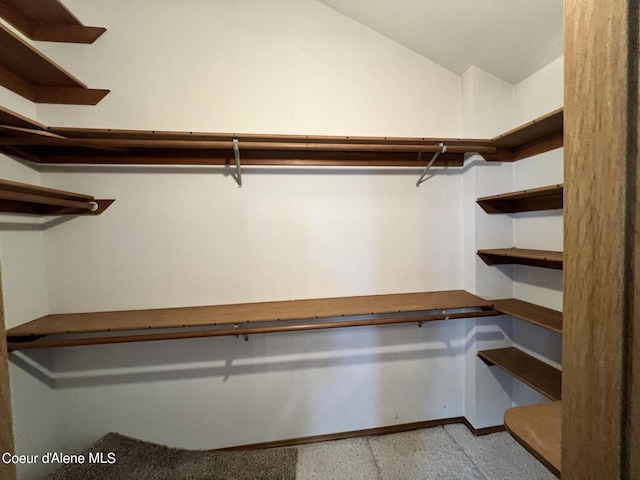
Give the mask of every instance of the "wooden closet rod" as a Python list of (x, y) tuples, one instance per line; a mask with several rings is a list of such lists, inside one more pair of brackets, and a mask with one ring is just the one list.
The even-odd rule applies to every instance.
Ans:
[[(234, 141), (202, 140), (112, 139), (96, 138), (60, 138), (43, 136), (41, 137), (20, 137), (0, 139), (0, 145), (13, 146), (59, 146), (105, 148), (161, 148), (233, 150)], [(240, 150), (301, 150), (324, 151), (398, 152), (439, 152), (443, 149), (440, 145), (423, 144), (391, 144), (369, 143), (339, 143), (307, 142), (267, 142), (245, 141), (240, 140), (238, 143)], [(469, 152), (484, 153), (495, 153), (497, 149), (493, 146), (479, 145), (449, 145), (447, 151), (451, 153), (465, 153)]]
[(240, 336), (256, 334), (302, 331), (354, 327), (387, 325), (409, 323), (417, 323), (450, 319), (472, 318), (497, 315), (500, 313), (492, 308), (478, 311), (468, 312), (432, 314), (360, 320), (349, 320), (291, 325), (284, 325), (263, 327), (229, 328), (214, 330), (180, 331), (161, 333), (123, 335), (100, 337), (89, 337), (67, 338), (48, 340), (44, 338), (31, 341), (12, 341), (11, 337), (8, 338), (8, 351), (31, 349), (91, 345), (123, 343), (177, 339), (184, 339), (225, 336)]

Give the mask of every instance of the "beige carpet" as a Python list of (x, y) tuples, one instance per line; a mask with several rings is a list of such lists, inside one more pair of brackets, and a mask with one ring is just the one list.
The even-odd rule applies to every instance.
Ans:
[[(72, 464), (65, 465), (46, 480), (162, 480), (168, 479), (183, 480), (295, 480), (298, 454), (296, 448), (286, 448), (244, 451), (204, 451), (176, 449), (141, 441), (114, 433), (110, 433), (103, 437), (90, 448), (89, 452), (102, 452), (105, 463), (109, 458), (109, 452), (115, 453), (115, 463)], [(87, 451), (84, 458), (88, 458)]]

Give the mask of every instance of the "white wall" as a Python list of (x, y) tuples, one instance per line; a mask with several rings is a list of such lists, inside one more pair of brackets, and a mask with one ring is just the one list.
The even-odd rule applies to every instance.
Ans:
[[(462, 201), (464, 233), (464, 289), (488, 299), (511, 297), (513, 267), (509, 266), (489, 267), (476, 255), (478, 249), (499, 248), (513, 241), (512, 219), (498, 215), (487, 215), (476, 203), (476, 198), (512, 189), (512, 164), (485, 162), (480, 156), (474, 155), (466, 161), (463, 177), (463, 194)], [(511, 345), (512, 327), (511, 319), (492, 317), (466, 320), (465, 381), (465, 416), (476, 429), (501, 424), (504, 410), (511, 406), (511, 377), (503, 371), (489, 367), (476, 356), (478, 351)], [(463, 135), (467, 138), (491, 138), (498, 132), (508, 131), (512, 125), (513, 86), (472, 65), (462, 76), (463, 105), (462, 114)]]
[[(512, 189), (518, 181), (513, 165), (479, 165), (476, 157), (463, 169), (441, 169), (417, 190), (415, 169), (244, 168), (244, 187), (240, 190), (224, 168), (48, 167), (39, 172), (16, 173), (10, 178), (117, 200), (103, 215), (48, 224), (29, 238), (2, 234), (2, 258), (12, 257), (2, 275), (11, 296), (6, 319), (10, 326), (50, 313), (147, 308), (464, 288), (489, 297), (512, 295), (513, 267), (487, 268), (474, 254), (478, 248), (500, 247), (505, 239), (519, 239), (512, 219), (480, 218), (474, 198)], [(312, 0), (280, 0), (277, 7), (261, 1), (181, 2), (179, 10), (168, 0), (66, 1), (67, 6), (87, 24), (107, 27), (107, 33), (92, 45), (38, 43), (37, 47), (90, 86), (113, 90), (98, 106), (28, 105), (4, 91), (9, 106), (47, 125), (193, 131), (396, 136), (491, 136), (510, 128), (525, 109), (524, 96), (538, 94), (539, 82), (532, 80), (513, 87), (473, 67), (461, 78)], [(514, 335), (512, 321), (504, 318), (398, 326), (252, 337), (248, 343), (234, 337), (34, 351), (14, 356), (11, 375), (19, 454), (50, 450), (79, 451), (110, 431), (186, 448), (210, 448), (467, 415), (478, 428), (501, 422), (498, 414), (511, 399), (511, 378), (481, 365), (475, 354), (478, 349), (505, 345)], [(23, 479), (43, 474), (42, 465), (20, 471)], [(22, 292), (34, 281), (36, 304)], [(43, 432), (34, 431), (29, 415), (43, 422)], [(30, 267), (18, 270), (22, 258)]]
[[(101, 217), (75, 218), (44, 231), (44, 252), (51, 313), (181, 306), (300, 298), (456, 289), (462, 286), (462, 171), (444, 168), (418, 190), (415, 185), (417, 170), (245, 168), (241, 190), (222, 168), (51, 168), (41, 171), (41, 182), (49, 186), (117, 200)], [(85, 23), (108, 27), (108, 32), (92, 46), (38, 44), (43, 51), (92, 87), (111, 88), (112, 92), (96, 107), (37, 105), (37, 119), (47, 125), (156, 129), (355, 135), (460, 136), (461, 78), (313, 1), (281, 1), (277, 10), (263, 2), (182, 2), (177, 14), (173, 2), (147, 0), (138, 2), (69, 1), (68, 5)], [(439, 322), (423, 326), (400, 326), (252, 337), (249, 342), (231, 338), (51, 350), (49, 356), (25, 351), (21, 364), (27, 370), (55, 388), (57, 447), (70, 452), (80, 450), (111, 430), (174, 446), (212, 448), (464, 415), (465, 323)], [(24, 424), (19, 435), (33, 435)], [(24, 468), (25, 477), (39, 472)]]
[[(563, 58), (559, 58), (527, 79), (515, 86), (514, 105), (514, 117), (519, 125), (563, 106)], [(563, 221), (562, 210), (549, 211), (519, 213), (513, 215), (515, 245), (522, 248), (563, 251)], [(557, 310), (562, 310), (562, 271), (516, 265), (514, 273), (514, 297)], [(563, 149), (558, 149), (516, 162), (514, 166), (514, 190), (558, 184), (563, 182)], [(560, 335), (514, 319), (514, 343), (523, 350), (555, 366), (560, 369), (562, 341)], [(514, 382), (513, 398), (515, 404), (525, 404), (543, 401), (544, 397), (520, 382)]]
[[(49, 310), (48, 293), (46, 277), (43, 220), (24, 215), (0, 214), (0, 254), (6, 327), (10, 328), (47, 314)], [(16, 363), (16, 357), (12, 353), (10, 363), (11, 391), (15, 444), (16, 452), (36, 452), (53, 450), (58, 443), (56, 420), (56, 392), (46, 383), (35, 377)], [(0, 178), (32, 184), (40, 184), (40, 173), (30, 166), (0, 154)], [(35, 110), (29, 102), (23, 102), (13, 94), (5, 90), (0, 92), (0, 104), (30, 117), (35, 117)], [(39, 465), (33, 470), (42, 472)], [(50, 354), (46, 352), (39, 355), (45, 357)]]
[(126, 1), (72, 0), (65, 4), (87, 24), (104, 26), (108, 31), (92, 45), (54, 44), (40, 42), (38, 47), (90, 86), (111, 89), (111, 93), (95, 107), (38, 106), (39, 119), (49, 125), (60, 124), (120, 128), (255, 133), (365, 135), (394, 136), (455, 135), (459, 130), (459, 77), (454, 74), (313, 0), (280, 0), (268, 2), (258, 0), (205, 2), (194, 0), (181, 1), (179, 9), (171, 0)]

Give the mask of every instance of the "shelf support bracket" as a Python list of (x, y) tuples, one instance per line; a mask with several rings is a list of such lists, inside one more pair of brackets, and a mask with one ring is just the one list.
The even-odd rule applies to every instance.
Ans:
[[(423, 183), (432, 176), (426, 177), (430, 169), (435, 162), (439, 155), (447, 152), (447, 146), (442, 143), (437, 144), (442, 147), (441, 151), (436, 151), (433, 155), (431, 159), (420, 177), (416, 183), (416, 187), (419, 187)], [(418, 152), (418, 162), (420, 162), (422, 157), (422, 152)]]
[(241, 170), (240, 155), (238, 139), (234, 137), (233, 142), (233, 149), (235, 158), (236, 170), (236, 174), (235, 179), (240, 189), (242, 186), (242, 175)]

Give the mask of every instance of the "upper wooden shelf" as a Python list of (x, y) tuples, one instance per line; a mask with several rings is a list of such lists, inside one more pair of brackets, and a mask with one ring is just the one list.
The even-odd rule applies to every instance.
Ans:
[(0, 23), (0, 85), (36, 103), (95, 105), (107, 95), (110, 91), (91, 89), (74, 77), (12, 32)]
[(88, 44), (92, 43), (105, 32), (106, 28), (84, 26), (64, 5), (57, 0), (0, 0), (0, 16), (29, 38), (34, 40), (60, 42), (83, 43)]
[[(333, 298), (161, 309), (49, 315), (7, 330), (8, 350), (96, 344), (234, 335), (376, 325), (422, 322), (437, 320), (497, 315), (491, 303), (462, 290)], [(302, 321), (361, 315), (384, 315), (384, 318), (330, 321), (311, 323)], [(47, 338), (48, 335), (71, 334), (88, 333), (91, 337), (73, 338)], [(247, 324), (286, 321), (286, 324), (273, 326), (251, 326)], [(141, 331), (147, 332), (113, 336), (110, 332)], [(148, 333), (154, 329), (177, 329), (166, 333)], [(202, 327), (196, 330), (184, 330), (184, 327)], [(442, 312), (464, 308), (462, 312)]]
[(512, 408), (506, 411), (504, 417), (504, 423), (507, 431), (528, 451), (544, 465), (555, 475), (560, 479), (561, 473), (561, 435), (562, 413), (561, 401)]
[(545, 210), (559, 209), (563, 208), (563, 184), (554, 185), (508, 193), (484, 197), (477, 199), (477, 203), (482, 207), (484, 211), (491, 214), (496, 213), (510, 213)]
[(563, 257), (562, 252), (556, 251), (537, 250), (516, 248), (508, 248), (504, 249), (491, 249), (479, 250), (477, 253), (487, 265), (516, 264), (534, 266), (561, 270), (563, 267)]
[(476, 354), (488, 364), (498, 366), (543, 395), (552, 400), (561, 400), (561, 385), (562, 375), (561, 371), (541, 361), (514, 347), (481, 351)]
[(0, 139), (0, 148), (11, 149), (13, 155), (38, 163), (71, 164), (214, 165), (235, 165), (234, 139), (238, 140), (241, 165), (348, 166), (366, 166), (425, 167), (430, 161), (432, 154), (441, 150), (439, 143), (447, 145), (447, 152), (438, 156), (435, 166), (463, 166), (466, 153), (478, 153), (491, 160), (512, 161), (511, 147), (498, 147), (492, 139), (324, 136), (239, 134), (234, 133), (174, 132), (50, 127), (45, 130), (52, 135), (6, 136)]
[(525, 158), (559, 148), (563, 147), (563, 107), (512, 130), (492, 138), (492, 143), (500, 150), (494, 155), (488, 155), (484, 158), (489, 161), (493, 160), (506, 162), (519, 160)]
[(505, 299), (493, 300), (494, 308), (501, 313), (506, 314), (541, 327), (562, 334), (562, 312), (557, 311), (517, 299)]
[(0, 212), (21, 213), (44, 215), (99, 215), (112, 204), (115, 200), (97, 200), (92, 196), (10, 181), (0, 179)]

